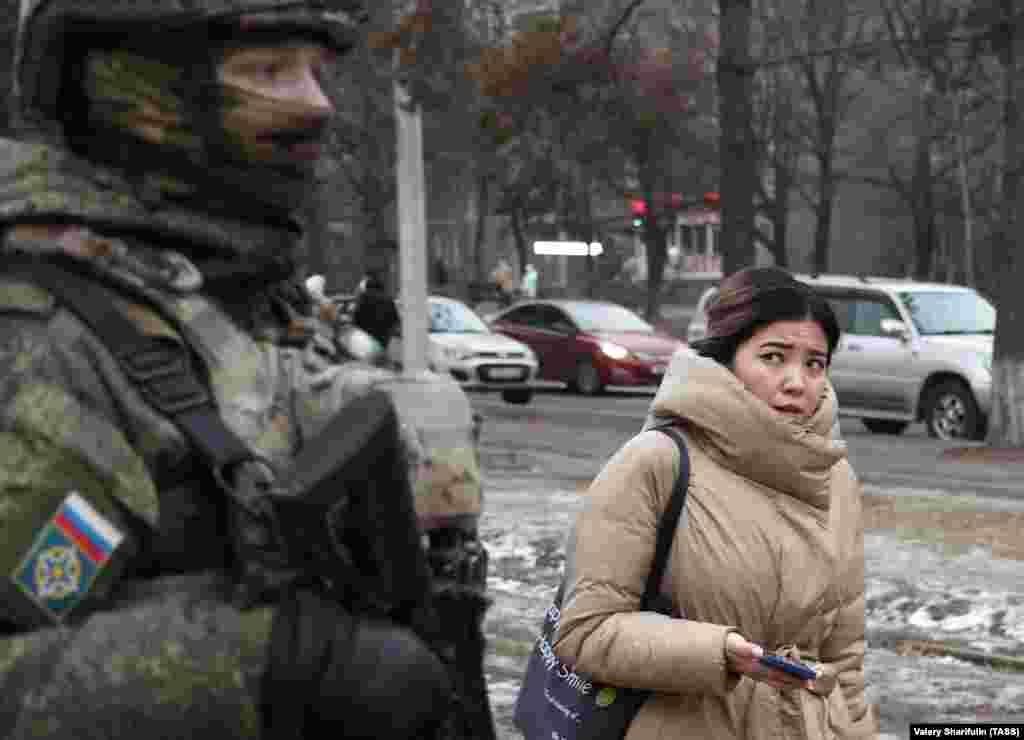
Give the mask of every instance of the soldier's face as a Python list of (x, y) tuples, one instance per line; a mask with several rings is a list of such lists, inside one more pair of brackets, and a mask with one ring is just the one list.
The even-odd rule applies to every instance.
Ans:
[(230, 137), (247, 158), (271, 164), (303, 166), (313, 164), (321, 156), (321, 143), (328, 120), (334, 109), (322, 86), (325, 71), (334, 54), (321, 45), (308, 41), (275, 45), (235, 47), (227, 50), (218, 71), (220, 81), (225, 91), (224, 126)]

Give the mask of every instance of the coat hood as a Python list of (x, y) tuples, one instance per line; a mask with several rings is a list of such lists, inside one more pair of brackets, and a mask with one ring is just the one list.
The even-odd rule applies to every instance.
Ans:
[(823, 510), (829, 509), (829, 482), (833, 466), (847, 456), (846, 444), (838, 438), (838, 406), (834, 391), (828, 382), (818, 409), (808, 421), (800, 422), (787, 418), (753, 395), (728, 368), (687, 348), (674, 355), (664, 379), (651, 405), (644, 430), (681, 420), (717, 462), (734, 473)]

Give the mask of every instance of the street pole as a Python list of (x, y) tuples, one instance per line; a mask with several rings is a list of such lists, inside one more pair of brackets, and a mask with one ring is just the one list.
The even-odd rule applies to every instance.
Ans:
[(404, 375), (411, 377), (421, 375), (427, 371), (427, 329), (428, 325), (427, 286), (425, 185), (422, 144), (422, 122), (419, 108), (412, 106), (410, 96), (402, 84), (396, 80), (394, 89), (397, 142), (396, 170), (397, 184), (397, 209), (399, 224), (399, 257), (402, 341), (402, 362)]

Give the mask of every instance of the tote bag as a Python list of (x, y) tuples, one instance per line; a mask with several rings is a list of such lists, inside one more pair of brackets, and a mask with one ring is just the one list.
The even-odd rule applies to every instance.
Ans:
[[(622, 740), (633, 718), (651, 692), (646, 690), (615, 687), (594, 681), (558, 659), (551, 648), (558, 625), (566, 585), (564, 575), (552, 604), (546, 611), (539, 638), (531, 652), (514, 711), (514, 723), (527, 740)], [(659, 429), (675, 441), (680, 453), (679, 472), (668, 505), (659, 522), (653, 565), (645, 584), (640, 610), (671, 614), (672, 604), (659, 591), (674, 533), (684, 505), (689, 481), (689, 458), (684, 439), (678, 431), (669, 427)]]

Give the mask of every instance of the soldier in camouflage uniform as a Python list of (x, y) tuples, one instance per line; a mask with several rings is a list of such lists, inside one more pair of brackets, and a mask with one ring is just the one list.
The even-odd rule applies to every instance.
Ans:
[[(0, 578), (0, 735), (6, 738), (242, 738), (301, 737), (323, 728), (339, 738), (493, 737), (481, 679), (458, 677), (460, 662), (470, 675), (481, 647), (483, 549), (474, 540), (480, 485), (465, 396), (449, 382), (434, 382), (430, 403), (415, 403), (423, 389), (346, 358), (317, 316), (317, 307), (299, 283), (293, 257), (302, 230), (294, 215), (308, 193), (331, 105), (319, 83), (323, 68), (357, 42), (361, 8), (347, 0), (22, 0), (16, 68), (21, 141), (0, 141)], [(298, 455), (373, 389), (385, 389), (403, 419), (395, 486), (377, 486), (359, 552), (348, 552), (370, 582), (385, 581), (367, 613), (295, 584), (294, 567), (274, 576), (277, 538), (233, 511), (278, 486)], [(193, 439), (126, 370), (138, 356), (104, 343), (86, 317), (70, 309), (68, 292), (32, 278), (37, 264), (55, 264), (107, 292), (107, 310), (127, 319), (151, 344), (193, 356), (220, 420), (251, 455), (229, 471), (209, 471)], [(401, 510), (402, 482), (415, 484), (414, 554), (400, 514), (391, 550), (388, 512)], [(267, 554), (259, 568), (244, 567), (249, 552)], [(477, 702), (459, 719), (452, 707)]]

